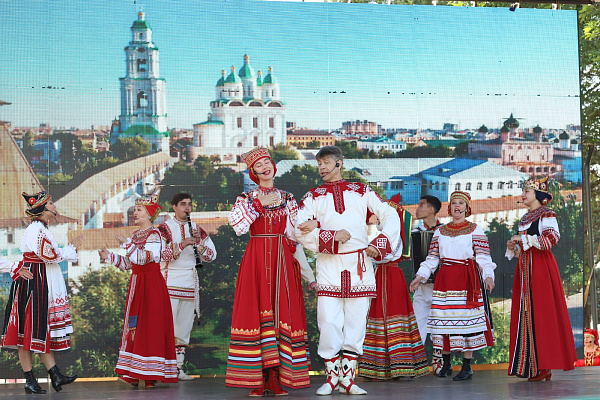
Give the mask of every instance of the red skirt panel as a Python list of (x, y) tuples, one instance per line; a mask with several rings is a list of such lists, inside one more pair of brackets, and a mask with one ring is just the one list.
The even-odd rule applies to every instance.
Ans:
[(363, 352), (359, 360), (359, 376), (378, 379), (391, 379), (401, 376), (416, 377), (424, 375), (429, 372), (426, 355), (421, 339), (404, 275), (396, 262), (378, 265), (375, 273), (377, 292), (377, 297), (372, 299), (367, 324), (365, 340), (363, 346)]
[(123, 381), (130, 382), (138, 380), (155, 380), (173, 384), (177, 382), (177, 372), (173, 320), (169, 296), (165, 281), (160, 271), (160, 263), (151, 263), (144, 265), (133, 265), (133, 271), (129, 288), (121, 343), (117, 365), (115, 371)]
[(574, 362), (577, 360), (572, 329), (570, 321), (561, 279), (556, 261), (551, 251), (543, 251), (536, 249), (531, 249), (521, 254), (518, 261), (513, 284), (510, 335), (510, 346), (509, 375), (517, 375), (523, 377), (531, 377), (536, 375), (540, 369), (557, 369), (570, 370), (574, 368)]
[(309, 374), (309, 360), (304, 301), (300, 278), (299, 266), (293, 256), (292, 247), (282, 234), (253, 234), (250, 240), (239, 269), (234, 300), (231, 331), (231, 337), (226, 375), (226, 386), (253, 388), (263, 386), (263, 369), (279, 367), (279, 376), (281, 384), (294, 388), (310, 387)]

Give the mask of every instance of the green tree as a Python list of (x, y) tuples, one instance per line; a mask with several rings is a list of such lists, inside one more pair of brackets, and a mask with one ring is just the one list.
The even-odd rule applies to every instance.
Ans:
[(73, 294), (70, 299), (70, 306), (72, 311), (73, 325), (76, 327), (72, 341), (73, 350), (67, 355), (77, 358), (66, 363), (69, 373), (76, 373), (82, 376), (113, 376), (119, 349), (130, 274), (109, 266), (96, 270), (89, 269), (77, 282), (70, 280), (70, 287)]
[(274, 162), (276, 163), (282, 160), (298, 160), (299, 156), (296, 150), (288, 146), (281, 143), (274, 146), (270, 151), (271, 156)]
[(34, 132), (30, 129), (28, 129), (23, 135), (23, 141), (22, 150), (25, 157), (29, 160), (31, 159), (34, 154)]
[(455, 148), (453, 152), (453, 156), (456, 157), (462, 157), (468, 155), (468, 147), (469, 143), (473, 143), (478, 142), (475, 140), (471, 140), (467, 141), (464, 141), (458, 144)]
[(149, 142), (145, 140), (141, 137), (132, 137), (130, 138), (118, 139), (116, 143), (111, 146), (111, 150), (114, 156), (119, 159), (125, 161), (131, 160), (143, 156), (148, 155), (151, 147)]
[(76, 170), (78, 163), (80, 163), (80, 151), (82, 147), (82, 141), (76, 136), (69, 132), (58, 132), (51, 135), (49, 139), (52, 140), (59, 140), (61, 143), (61, 147), (60, 156), (63, 173), (71, 176)]

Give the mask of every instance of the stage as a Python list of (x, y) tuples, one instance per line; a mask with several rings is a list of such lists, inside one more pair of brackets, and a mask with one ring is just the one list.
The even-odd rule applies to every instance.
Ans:
[[(450, 378), (439, 378), (429, 375), (415, 380), (403, 378), (397, 381), (375, 382), (360, 381), (359, 385), (369, 392), (368, 396), (357, 396), (361, 398), (400, 398), (413, 400), (426, 399), (452, 400), (479, 399), (485, 400), (518, 399), (600, 399), (600, 368), (588, 367), (567, 372), (561, 371), (554, 371), (550, 382), (529, 382), (525, 380), (507, 376), (504, 370), (476, 370), (473, 381), (455, 382)], [(154, 390), (135, 389), (126, 384), (115, 380), (105, 381), (82, 380), (65, 387), (60, 393), (55, 393), (46, 382), (41, 386), (49, 391), (44, 395), (33, 396), (37, 398), (59, 398), (63, 400), (132, 399), (150, 400), (155, 399), (185, 400), (198, 399), (237, 399), (248, 398), (249, 390), (224, 387), (224, 378), (213, 378), (203, 377), (191, 381), (168, 385), (159, 385)], [(315, 391), (324, 380), (324, 376), (312, 376), (312, 387), (299, 390), (290, 390), (290, 395), (286, 398), (325, 398), (315, 395)], [(13, 399), (33, 397), (24, 393), (23, 384), (0, 385), (0, 393), (3, 398)]]

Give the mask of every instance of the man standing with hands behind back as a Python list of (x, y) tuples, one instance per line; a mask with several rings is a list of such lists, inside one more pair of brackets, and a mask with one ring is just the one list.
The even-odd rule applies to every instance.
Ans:
[[(189, 343), (194, 320), (194, 311), (199, 317), (199, 280), (196, 268), (196, 251), (202, 262), (212, 262), (216, 257), (215, 246), (207, 233), (193, 222), (188, 222), (188, 216), (192, 211), (192, 202), (191, 195), (187, 193), (177, 193), (171, 201), (175, 217), (167, 221), (158, 228), (163, 232), (167, 231), (173, 244), (173, 251), (181, 254), (173, 260), (161, 263), (161, 271), (165, 278), (170, 298), (173, 315), (176, 355), (178, 372), (178, 380), (182, 381), (194, 379), (187, 374), (182, 369), (185, 357), (185, 350)], [(190, 233), (190, 223), (193, 228)]]
[[(320, 335), (318, 354), (325, 360), (327, 380), (317, 391), (317, 395), (328, 395), (337, 389), (342, 393), (353, 394), (367, 394), (354, 383), (358, 356), (362, 354), (366, 328), (366, 321), (371, 298), (376, 296), (375, 278), (371, 258), (380, 260), (396, 248), (400, 235), (400, 223), (398, 213), (365, 184), (345, 181), (342, 177), (343, 155), (338, 146), (324, 146), (316, 155), (320, 175), (325, 184), (310, 190), (300, 202), (296, 232), (297, 239), (304, 247), (317, 253), (316, 274), (318, 303), (317, 308)], [(382, 225), (382, 233), (369, 243), (366, 220), (367, 209), (376, 215)], [(343, 351), (341, 363), (339, 352)]]

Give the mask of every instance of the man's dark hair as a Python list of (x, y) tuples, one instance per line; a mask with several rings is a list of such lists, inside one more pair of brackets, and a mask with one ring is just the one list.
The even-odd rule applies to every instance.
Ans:
[(182, 200), (188, 199), (192, 200), (192, 198), (190, 194), (188, 193), (178, 193), (174, 195), (171, 201), (171, 203), (173, 206), (177, 206)]
[(339, 161), (343, 159), (343, 154), (341, 149), (337, 146), (323, 146), (317, 153), (315, 157), (318, 161), (319, 160), (325, 157), (329, 156), (333, 157), (335, 161)]
[(436, 215), (439, 211), (440, 211), (442, 206), (441, 202), (437, 197), (430, 195), (424, 195), (419, 199), (424, 199), (430, 206), (434, 207)]

